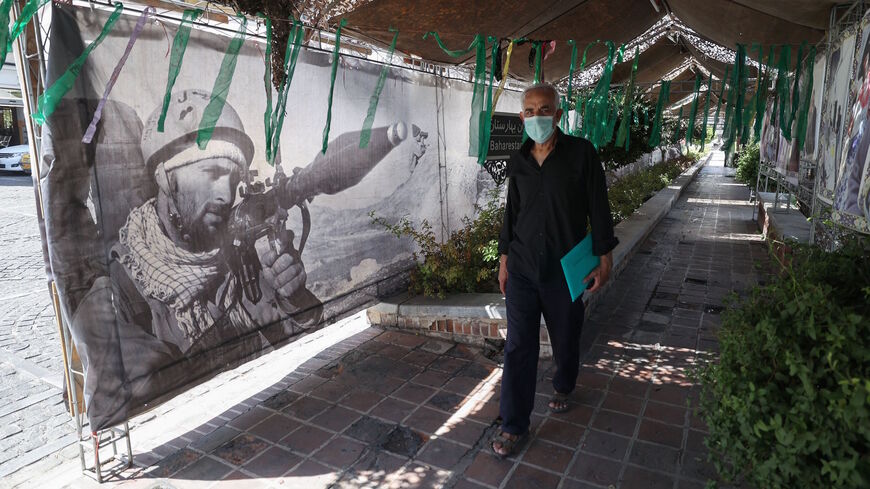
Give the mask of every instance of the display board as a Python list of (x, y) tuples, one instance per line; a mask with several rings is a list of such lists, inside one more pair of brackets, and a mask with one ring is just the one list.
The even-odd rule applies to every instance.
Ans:
[(833, 200), (833, 220), (838, 223), (865, 233), (870, 231), (868, 220), (870, 213), (870, 178), (867, 171), (868, 167), (867, 160), (870, 156), (870, 120), (868, 120), (868, 109), (870, 109), (870, 15), (865, 15), (860, 25), (859, 37), (860, 41), (857, 47), (856, 60), (851, 81), (845, 117), (846, 121), (840, 153), (836, 184)]
[(829, 204), (832, 202), (836, 179), (837, 164), (845, 121), (847, 99), (856, 38), (854, 32), (833, 45), (828, 57), (828, 67), (826, 76), (818, 142), (818, 156), (817, 165), (819, 173), (818, 184), (816, 192), (820, 199)]
[[(167, 109), (164, 132), (158, 129), (170, 58), (167, 52), (177, 29), (171, 22), (147, 22), (107, 100), (92, 144), (81, 142), (99, 100), (137, 22), (136, 15), (123, 15), (105, 40), (90, 54), (75, 84), (44, 125), (40, 173), (51, 270), (61, 298), (61, 310), (87, 371), (84, 393), (92, 430), (114, 425), (207, 378), (316, 329), (331, 319), (370, 301), (412, 263), (413, 244), (373, 224), (369, 213), (395, 221), (404, 216), (428, 220), (436, 230), (448, 232), (481, 201), (491, 179), (467, 152), (472, 84), (399, 68), (389, 69), (368, 146), (360, 149), (360, 132), (382, 65), (342, 55), (336, 78), (329, 147), (321, 154), (321, 140), (326, 119), (331, 60), (328, 52), (302, 50), (290, 89), (276, 168), (268, 164), (265, 155), (264, 43), (251, 37), (245, 40), (212, 137), (202, 149), (195, 140), (232, 35), (194, 28)], [(106, 24), (106, 10), (54, 5), (48, 64), (48, 82), (57, 79)], [(500, 109), (519, 113), (519, 94), (505, 92)]]

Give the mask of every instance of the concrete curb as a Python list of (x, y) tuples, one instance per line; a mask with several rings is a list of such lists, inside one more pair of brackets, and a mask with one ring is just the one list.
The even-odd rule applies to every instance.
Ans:
[[(366, 310), (371, 323), (382, 327), (406, 330), (416, 330), (423, 334), (449, 340), (480, 345), (488, 339), (503, 339), (506, 333), (506, 313), (504, 297), (500, 294), (456, 294), (443, 299), (415, 296), (405, 293), (386, 299)], [(658, 192), (638, 209), (634, 215), (617, 225), (614, 232), (621, 242), (614, 251), (613, 273), (607, 286), (592, 296), (584, 295), (587, 316), (655, 227), (673, 207), (700, 170), (711, 159), (712, 153), (686, 170), (669, 185)], [(550, 352), (546, 330), (542, 329), (542, 356), (547, 356)], [(583, 338), (597, 334), (592, 328), (584, 328)]]

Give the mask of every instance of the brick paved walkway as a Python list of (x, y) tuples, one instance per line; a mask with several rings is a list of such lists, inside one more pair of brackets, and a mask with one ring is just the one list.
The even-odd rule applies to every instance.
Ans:
[[(490, 454), (487, 441), (495, 433), (501, 371), (499, 364), (469, 347), (408, 334), (367, 328), (326, 349), (285, 374), (273, 360), (257, 363), (253, 370), (271, 368), (284, 377), (226, 409), (202, 400), (194, 426), (135, 456), (137, 466), (118, 484), (122, 487), (159, 487), (370, 488), (395, 487), (500, 488), (702, 488), (712, 473), (702, 441), (705, 427), (688, 405), (698, 394), (686, 373), (702, 356), (717, 351), (716, 334), (723, 297), (732, 290), (746, 290), (760, 278), (753, 264), (767, 255), (752, 221), (746, 186), (735, 184), (730, 170), (721, 167), (721, 155), (715, 155), (673, 210), (654, 231), (590, 317), (600, 325), (600, 334), (586, 355), (570, 412), (553, 416), (546, 411), (552, 365), (542, 361), (531, 438), (514, 457), (501, 461)], [(51, 481), (52, 474), (15, 480), (22, 486), (43, 486)], [(169, 423), (175, 413), (159, 410), (147, 423)], [(78, 477), (61, 485), (96, 487), (88, 478)], [(245, 372), (222, 381), (237, 386), (245, 382)], [(196, 404), (198, 392), (188, 393), (186, 404)], [(219, 391), (205, 384), (194, 391)], [(62, 469), (77, 472), (77, 463)], [(134, 449), (139, 435), (134, 427)]]
[(48, 292), (36, 212), (36, 203), (30, 177), (5, 172), (0, 174), (0, 245), (4, 251), (0, 265), (0, 397), (3, 401), (0, 411), (0, 481), (12, 473), (39, 460), (46, 467), (59, 464), (74, 453), (66, 449), (59, 458), (58, 453), (74, 441), (74, 426), (62, 403), (61, 388), (63, 380), (61, 352), (51, 299)]

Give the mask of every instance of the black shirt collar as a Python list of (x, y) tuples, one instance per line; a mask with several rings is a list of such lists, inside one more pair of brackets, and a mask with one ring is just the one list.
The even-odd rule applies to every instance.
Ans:
[[(530, 153), (532, 148), (535, 143), (533, 139), (529, 137), (522, 145), (519, 151), (521, 156), (528, 161), (532, 159)], [(560, 145), (560, 143), (564, 138), (564, 134), (559, 127), (555, 127), (554, 136), (556, 139), (555, 144), (553, 149), (554, 153)], [(537, 164), (534, 166), (538, 166)]]

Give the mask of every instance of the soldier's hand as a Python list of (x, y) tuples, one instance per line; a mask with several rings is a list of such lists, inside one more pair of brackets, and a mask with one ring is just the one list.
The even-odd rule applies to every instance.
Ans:
[(267, 238), (261, 238), (254, 244), (263, 268), (263, 278), (276, 294), (285, 297), (290, 297), (298, 290), (304, 287), (307, 279), (303, 264), (287, 252), (279, 253), (270, 247)]

